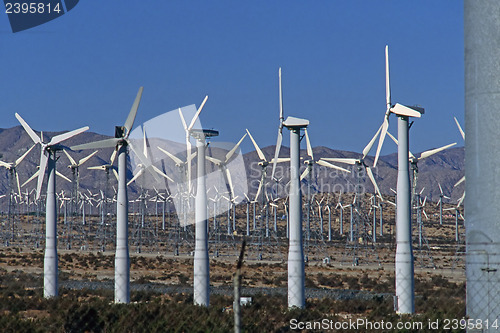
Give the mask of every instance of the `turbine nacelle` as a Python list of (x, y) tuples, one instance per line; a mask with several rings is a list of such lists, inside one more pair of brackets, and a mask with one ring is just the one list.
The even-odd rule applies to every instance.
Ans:
[(308, 126), (309, 124), (309, 120), (305, 119), (298, 118), (290, 116), (286, 118), (287, 119), (283, 122), (283, 126), (284, 126), (290, 129), (297, 128), (304, 128)]

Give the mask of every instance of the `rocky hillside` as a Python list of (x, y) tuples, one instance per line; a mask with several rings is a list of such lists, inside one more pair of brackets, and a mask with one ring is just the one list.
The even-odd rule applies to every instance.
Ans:
[[(439, 182), (447, 196), (451, 196), (454, 203), (464, 192), (464, 184), (454, 188), (454, 184), (464, 175), (464, 147), (449, 149), (422, 160), (418, 163), (418, 180), (417, 187), (419, 191), (424, 187), (423, 194), (433, 201), (439, 200)], [(373, 186), (363, 171), (358, 178), (355, 166), (336, 164), (352, 171), (350, 173), (334, 170), (315, 164), (312, 177), (301, 180), (304, 193), (308, 188), (307, 184), (311, 181), (311, 190), (325, 192), (353, 192), (358, 181), (364, 191), (373, 193)], [(116, 185), (116, 180), (111, 172), (108, 177), (105, 172), (98, 170), (88, 170), (87, 167), (100, 165), (108, 163), (113, 149), (102, 149), (80, 168), (80, 188), (96, 193), (107, 187), (112, 196), (112, 187)], [(13, 162), (32, 146), (32, 141), (20, 126), (7, 129), (0, 129), (0, 161)], [(372, 169), (382, 194), (393, 195), (391, 188), (396, 189), (397, 169), (397, 154), (391, 154), (380, 158), (377, 168)], [(242, 156), (244, 162), (237, 165), (238, 170), (233, 170), (229, 167), (231, 173), (242, 172), (241, 167), (245, 167), (250, 200), (254, 198), (261, 176), (262, 167), (258, 165), (259, 160), (257, 152), (253, 151)], [(276, 175), (280, 182), (269, 181), (272, 165), (267, 166), (267, 186), (273, 195), (286, 196), (286, 186), (289, 180), (289, 163), (278, 164)], [(21, 185), (36, 171), (40, 156), (40, 147), (36, 146), (17, 168)], [(360, 154), (352, 152), (336, 150), (320, 146), (313, 149), (315, 160), (324, 157), (349, 157), (359, 158)], [(107, 138), (107, 136), (91, 132), (86, 132), (63, 143), (69, 146)], [(56, 168), (69, 179), (74, 179), (69, 164), (68, 158), (61, 151)], [(0, 195), (8, 193), (11, 179), (6, 168), (0, 167)], [(62, 191), (71, 192), (72, 184), (59, 178), (57, 182), (58, 192)], [(70, 152), (71, 156), (77, 161), (93, 151)], [(172, 174), (174, 167), (161, 162), (156, 164), (168, 174)], [(274, 152), (274, 146), (269, 146), (262, 149), (267, 159), (271, 159)], [(21, 189), (31, 191), (36, 185), (36, 179)], [(138, 186), (131, 185), (130, 197), (137, 196)], [(280, 156), (285, 157), (289, 156), (289, 147), (282, 147)], [(61, 133), (42, 133), (46, 142), (51, 137)], [(368, 156), (365, 163), (372, 166), (374, 156)], [(303, 161), (309, 159), (304, 148), (301, 155)], [(0, 200), (0, 205), (4, 208), (7, 196)], [(177, 153), (178, 158), (185, 159), (185, 153)], [(196, 163), (194, 158), (193, 175), (196, 171)], [(134, 175), (129, 167), (129, 179)], [(302, 161), (301, 173), (306, 165)], [(215, 170), (214, 166), (208, 166), (208, 170)], [(216, 146), (215, 141), (212, 146)]]

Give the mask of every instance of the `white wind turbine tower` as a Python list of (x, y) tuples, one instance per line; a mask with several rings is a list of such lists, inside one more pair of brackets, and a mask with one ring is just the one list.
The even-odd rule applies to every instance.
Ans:
[(128, 146), (132, 149), (145, 165), (149, 164), (143, 156), (141, 152), (136, 150), (132, 145), (129, 136), (137, 113), (144, 87), (140, 87), (137, 95), (130, 111), (124, 125), (115, 127), (115, 137), (113, 138), (70, 147), (74, 150), (106, 148), (115, 148), (118, 152), (118, 171), (119, 179), (118, 183), (117, 204), (116, 249), (115, 260), (115, 303), (130, 303), (130, 263), (128, 239), (128, 196), (126, 182), (127, 184), (127, 164)]
[(290, 175), (289, 210), (289, 240), (288, 263), (288, 308), (294, 307), (305, 308), (305, 278), (304, 253), (302, 235), (302, 198), (300, 186), (300, 130), (310, 125), (308, 120), (292, 117), (288, 117), (282, 124), (290, 130)]
[(411, 240), (411, 195), (409, 171), (409, 117), (415, 117), (419, 118), (424, 112), (423, 108), (414, 106), (410, 107), (397, 103), (393, 106), (391, 98), (388, 45), (385, 49), (386, 79), (386, 111), (383, 124), (381, 126), (381, 132), (374, 163), (375, 168), (380, 152), (389, 124), (388, 120), (391, 113), (398, 115), (398, 167), (397, 196), (396, 243), (396, 261), (395, 265), (396, 283), (396, 300), (397, 298), (396, 312), (402, 314), (414, 314), (414, 267), (413, 252)]
[(47, 190), (46, 195), (46, 237), (44, 261), (44, 298), (56, 297), (58, 293), (57, 240), (56, 189), (55, 173), (56, 169), (56, 152), (64, 148), (60, 143), (68, 139), (89, 129), (88, 126), (62, 134), (55, 136), (46, 144), (31, 128), (17, 112), (16, 117), (35, 144), (40, 144), (41, 148), (40, 167), (38, 176), (37, 191), (37, 200), (40, 198), (42, 185), (46, 169), (48, 174)]
[(306, 206), (307, 206), (306, 235), (307, 240), (311, 239), (310, 238), (310, 231), (311, 199), (311, 188), (313, 173), (313, 169), (315, 164), (323, 166), (337, 170), (350, 173), (350, 171), (346, 169), (340, 167), (327, 162), (323, 159), (315, 160), (314, 157), (313, 151), (308, 134), (307, 128), (304, 128), (304, 130), (306, 141), (307, 153), (310, 159), (303, 162), (307, 165), (300, 177), (301, 182), (309, 174), (308, 181), (308, 191), (307, 196), (308, 200)]
[(202, 129), (191, 129), (189, 131), (189, 135), (193, 136), (197, 141), (197, 185), (195, 205), (195, 242), (193, 287), (194, 291), (194, 302), (196, 305), (209, 306), (209, 270), (208, 247), (208, 234), (207, 197), (205, 165), (206, 155), (206, 137), (218, 136), (219, 132), (214, 130)]

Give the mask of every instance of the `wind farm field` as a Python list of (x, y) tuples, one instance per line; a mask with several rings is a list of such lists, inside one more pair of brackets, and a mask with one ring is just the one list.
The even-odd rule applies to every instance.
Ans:
[[(200, 331), (232, 331), (233, 276), (236, 270), (236, 262), (243, 238), (247, 243), (242, 270), (241, 296), (251, 297), (251, 303), (242, 307), (242, 327), (244, 331), (293, 331), (293, 320), (312, 322), (325, 319), (338, 323), (361, 319), (376, 322), (382, 321), (396, 323), (405, 319), (394, 313), (394, 261), (395, 245), (394, 206), (385, 205), (382, 232), (378, 213), (375, 242), (372, 233), (372, 220), (369, 214), (362, 218), (357, 231), (358, 239), (350, 241), (350, 219), (347, 209), (343, 218), (343, 233), (340, 235), (340, 217), (337, 210), (330, 215), (311, 214), (310, 237), (304, 232), (304, 240), (307, 307), (303, 310), (287, 310), (287, 254), (286, 221), (284, 209), (277, 209), (276, 232), (272, 213), (269, 217), (270, 228), (269, 237), (265, 235), (265, 216), (256, 216), (256, 229), (250, 214), (250, 235), (246, 236), (246, 205), (242, 204), (235, 209), (235, 229), (228, 236), (226, 232), (214, 233), (212, 219), (209, 224), (209, 244), (211, 301), (208, 309), (193, 305), (193, 258), (194, 244), (192, 226), (178, 229), (167, 214), (166, 228), (162, 231), (162, 216), (152, 214), (147, 216), (144, 225), (138, 215), (130, 215), (130, 241), (131, 307), (113, 303), (114, 258), (113, 219), (109, 220), (105, 240), (100, 215), (87, 216), (86, 229), (79, 229), (80, 215), (68, 230), (69, 218), (59, 215), (58, 229), (59, 281), (61, 290), (58, 302), (43, 298), (43, 216), (19, 215), (12, 241), (0, 249), (0, 328), (9, 331), (119, 331), (125, 327), (140, 327), (144, 331)], [(419, 237), (418, 226), (414, 222), (415, 300), (416, 314), (407, 320), (414, 323), (448, 319), (462, 319), (465, 315), (465, 265), (463, 220), (459, 219), (458, 242), (455, 237), (455, 216), (446, 213), (440, 226), (437, 203), (426, 203), (427, 219), (423, 219), (423, 242)], [(227, 226), (227, 216), (219, 216), (216, 225)], [(3, 231), (8, 230), (9, 222), (3, 215)], [(33, 228), (40, 228), (39, 239), (34, 238)], [(370, 196), (366, 194), (362, 204), (368, 206)], [(331, 233), (328, 241), (328, 219), (331, 224)], [(347, 202), (353, 198), (346, 194), (342, 200)], [(323, 233), (319, 224), (323, 218)]]

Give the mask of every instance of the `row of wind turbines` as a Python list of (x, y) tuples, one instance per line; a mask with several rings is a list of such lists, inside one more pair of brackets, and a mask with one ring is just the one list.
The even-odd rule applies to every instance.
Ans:
[[(376, 166), (385, 137), (389, 135), (398, 146), (398, 172), (397, 199), (395, 203), (389, 202), (397, 207), (396, 262), (396, 287), (397, 309), (398, 313), (414, 313), (413, 254), (411, 228), (411, 207), (425, 203), (411, 204), (411, 198), (415, 197), (418, 174), (417, 162), (452, 146), (452, 144), (424, 152), (417, 158), (409, 152), (409, 117), (419, 118), (424, 112), (424, 108), (391, 102), (388, 47), (386, 45), (386, 111), (382, 124), (364, 149), (360, 158), (325, 158), (315, 159), (307, 130), (309, 120), (292, 117), (284, 118), (281, 76), (281, 67), (279, 71), (279, 93), (280, 109), (277, 142), (273, 159), (268, 160), (248, 130), (236, 145), (221, 159), (206, 155), (208, 138), (219, 135), (218, 131), (199, 128), (198, 118), (208, 98), (206, 97), (188, 124), (181, 109), (179, 114), (185, 133), (186, 159), (182, 159), (161, 147), (157, 148), (176, 165), (182, 180), (177, 184), (178, 188), (177, 214), (185, 214), (184, 224), (195, 224), (194, 279), (194, 300), (196, 304), (209, 306), (208, 218), (207, 211), (208, 204), (205, 165), (206, 160), (212, 162), (222, 173), (229, 198), (228, 203), (237, 204), (237, 196), (229, 165), (243, 140), (248, 134), (260, 159), (261, 178), (254, 200), (249, 199), (246, 193), (247, 211), (250, 203), (257, 202), (261, 194), (263, 203), (269, 202), (267, 186), (267, 167), (272, 163), (271, 182), (280, 182), (275, 176), (277, 163), (290, 162), (290, 177), (288, 199), (288, 233), (289, 238), (288, 273), (289, 306), (303, 308), (305, 304), (304, 244), (301, 183), (305, 178), (311, 185), (315, 164), (345, 172), (351, 171), (332, 163), (353, 165), (358, 173), (365, 172), (374, 187), (374, 198), (384, 202), (372, 171)], [(154, 164), (147, 142), (146, 132), (143, 128), (143, 149), (130, 137), (143, 91), (141, 87), (123, 126), (115, 126), (115, 138), (68, 147), (62, 146), (64, 141), (89, 129), (85, 127), (56, 136), (47, 142), (35, 133), (22, 117), (16, 113), (17, 118), (35, 144), (9, 167), (13, 170), (37, 144), (41, 146), (40, 167), (31, 179), (37, 178), (36, 200), (40, 200), (44, 178), (47, 173), (46, 206), (46, 235), (44, 265), (44, 297), (54, 297), (58, 295), (57, 267), (57, 195), (55, 182), (57, 153), (62, 150), (69, 160), (75, 183), (72, 196), (77, 197), (79, 182), (79, 167), (95, 155), (95, 151), (76, 162), (66, 150), (91, 150), (107, 148), (114, 148), (109, 164), (94, 167), (114, 174), (118, 181), (116, 196), (115, 303), (128, 303), (130, 299), (129, 210), (127, 185), (147, 175), (153, 178), (156, 184), (173, 182), (172, 176)], [(283, 128), (290, 129), (290, 158), (279, 157), (283, 138)], [(138, 162), (133, 179), (127, 180), (127, 163), (130, 150)], [(300, 143), (303, 136), (306, 140), (307, 155), (306, 168), (300, 175)], [(309, 238), (311, 228), (309, 215), (312, 209), (310, 186), (308, 186), (306, 210), (307, 219), (305, 240)], [(388, 131), (390, 114), (398, 116), (398, 139), (394, 138)], [(368, 165), (366, 159), (378, 138), (378, 144), (373, 165)], [(10, 178), (21, 195), (21, 188), (18, 175), (14, 170)], [(196, 156), (197, 162), (196, 188), (192, 182), (192, 162)], [(195, 202), (194, 214), (187, 207), (193, 198)], [(191, 137), (196, 140), (196, 153), (192, 152)], [(440, 186), (441, 215), (444, 195)], [(410, 164), (414, 185), (410, 186)], [(112, 166), (117, 159), (117, 167)]]

